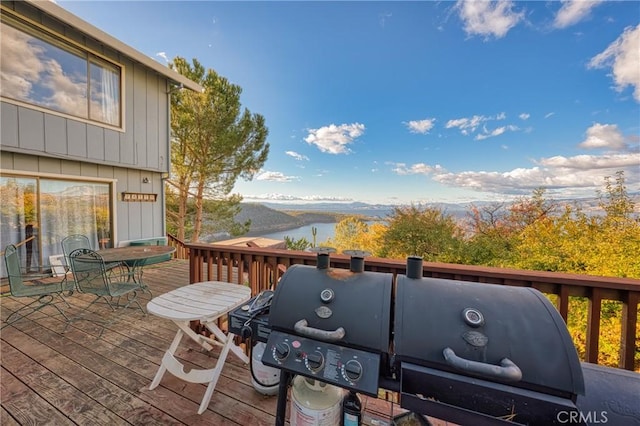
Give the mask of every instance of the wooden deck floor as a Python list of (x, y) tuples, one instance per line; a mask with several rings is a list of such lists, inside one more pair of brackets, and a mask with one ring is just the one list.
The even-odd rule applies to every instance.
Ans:
[[(2, 425), (160, 425), (274, 425), (277, 397), (260, 396), (251, 386), (248, 368), (230, 353), (208, 408), (201, 416), (196, 413), (205, 389), (204, 385), (186, 383), (167, 373), (158, 388), (152, 391), (148, 389), (164, 354), (175, 334), (176, 328), (172, 322), (151, 315), (143, 316), (139, 310), (129, 309), (122, 318), (110, 326), (99, 340), (100, 326), (88, 321), (73, 322), (66, 333), (62, 334), (65, 323), (55, 309), (48, 307), (0, 331), (0, 421)], [(188, 261), (174, 260), (145, 269), (145, 279), (155, 296), (188, 284)], [(188, 367), (212, 368), (219, 349), (206, 353), (193, 341), (185, 337), (176, 355)], [(395, 405), (381, 400), (365, 399), (365, 406), (371, 415), (391, 418)], [(2, 321), (26, 302), (4, 295), (0, 300)], [(71, 306), (66, 312), (72, 316), (93, 300), (91, 296), (75, 294), (67, 299)], [(108, 313), (106, 304), (91, 308), (95, 314)], [(143, 307), (150, 297), (145, 294)]]

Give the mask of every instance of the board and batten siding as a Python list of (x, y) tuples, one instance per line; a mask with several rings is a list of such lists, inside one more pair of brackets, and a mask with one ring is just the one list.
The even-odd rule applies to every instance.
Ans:
[[(164, 192), (162, 174), (169, 172), (169, 82), (167, 77), (46, 14), (28, 3), (3, 1), (1, 5), (96, 54), (123, 66), (122, 95), (123, 129), (119, 130), (46, 111), (42, 108), (20, 105), (7, 101), (0, 102), (0, 161), (2, 174), (14, 171), (52, 174), (60, 174), (62, 178), (100, 177), (117, 180), (114, 190), (118, 197), (114, 211), (117, 220), (114, 237), (116, 241), (164, 235), (165, 231), (164, 220)], [(120, 192), (158, 193), (158, 199), (156, 203), (121, 202)], [(148, 178), (150, 183), (143, 183), (143, 178)]]

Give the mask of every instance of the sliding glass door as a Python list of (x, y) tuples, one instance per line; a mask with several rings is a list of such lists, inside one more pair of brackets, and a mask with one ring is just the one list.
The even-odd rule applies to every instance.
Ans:
[[(2, 251), (9, 243), (18, 246), (22, 265), (27, 271), (39, 271), (43, 266), (50, 265), (52, 257), (62, 254), (61, 240), (68, 235), (79, 234), (88, 236), (94, 249), (112, 247), (111, 185), (109, 183), (54, 179), (38, 177), (23, 177), (1, 176), (0, 181), (0, 240)], [(2, 264), (2, 277), (6, 276), (5, 264)]]

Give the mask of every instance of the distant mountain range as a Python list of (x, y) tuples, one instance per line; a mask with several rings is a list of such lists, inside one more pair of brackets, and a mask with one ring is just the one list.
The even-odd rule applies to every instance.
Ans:
[[(296, 204), (274, 203), (260, 203), (274, 210), (291, 212), (302, 211), (324, 212), (337, 213), (345, 215), (360, 215), (372, 218), (378, 218), (383, 219), (392, 213), (396, 206), (392, 205), (376, 204), (369, 204), (361, 202), (353, 202), (349, 203), (316, 203)], [(464, 211), (468, 208), (469, 204), (442, 203), (430, 203), (429, 206), (439, 208), (453, 215)]]
[[(378, 204), (369, 204), (360, 202), (342, 203), (307, 203), (303, 204), (287, 203), (265, 203), (241, 203), (242, 210), (234, 219), (241, 222), (251, 219), (251, 227), (247, 236), (257, 236), (300, 227), (314, 223), (331, 223), (338, 222), (346, 216), (357, 215), (369, 220), (384, 219), (393, 213), (395, 206)], [(457, 219), (462, 219), (466, 217), (470, 210), (471, 205), (480, 207), (497, 203), (490, 201), (476, 201), (461, 203), (447, 203), (437, 202), (426, 204), (430, 207), (438, 208)], [(560, 205), (578, 203), (585, 212), (595, 214), (601, 211), (599, 206), (600, 200), (595, 198), (553, 200)], [(631, 194), (630, 198), (634, 201), (637, 213), (640, 213), (640, 194)]]
[(263, 205), (272, 209), (280, 211), (299, 212), (322, 212), (337, 213), (351, 215), (356, 215), (360, 214), (375, 217), (383, 217), (392, 212), (394, 206), (374, 204), (369, 204), (360, 202), (340, 203), (323, 202), (321, 203), (307, 203), (301, 204), (289, 203), (260, 203)]

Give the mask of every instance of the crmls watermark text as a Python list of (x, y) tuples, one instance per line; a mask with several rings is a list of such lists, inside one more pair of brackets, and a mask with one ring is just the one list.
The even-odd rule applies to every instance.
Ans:
[(604, 424), (608, 422), (607, 411), (589, 411), (585, 412), (579, 411), (559, 411), (556, 416), (556, 420), (561, 424), (581, 424), (585, 423), (590, 424)]

